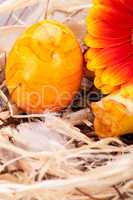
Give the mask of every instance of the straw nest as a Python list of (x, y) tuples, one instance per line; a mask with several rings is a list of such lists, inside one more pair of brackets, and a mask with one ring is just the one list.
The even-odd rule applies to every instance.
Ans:
[[(6, 95), (6, 87), (4, 83), (4, 71), (6, 56), (16, 38), (28, 25), (45, 18), (55, 18), (68, 24), (75, 32), (81, 42), (85, 32), (85, 17), (87, 10), (90, 5), (89, 0), (56, 1), (54, 0), (49, 1), (43, 0), (8, 0), (0, 4), (0, 13), (1, 17), (0, 22), (0, 48), (1, 52), (0, 57), (0, 64), (1, 68), (0, 77), (0, 95), (1, 99), (0, 118), (0, 199), (3, 200), (77, 200), (105, 200), (133, 199), (133, 145), (128, 145), (118, 138), (98, 139), (93, 132), (93, 118), (89, 108), (84, 108), (78, 111), (74, 112), (69, 108), (63, 113), (50, 113), (46, 112), (40, 115), (21, 115), (21, 113), (15, 106), (11, 104)], [(34, 13), (29, 11), (34, 9)], [(87, 88), (92, 83), (88, 83)]]

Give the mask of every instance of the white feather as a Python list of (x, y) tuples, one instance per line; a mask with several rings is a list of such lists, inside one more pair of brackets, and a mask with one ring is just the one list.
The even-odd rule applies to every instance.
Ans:
[(17, 142), (22, 143), (20, 144), (26, 147), (30, 150), (35, 151), (43, 151), (54, 152), (58, 150), (62, 150), (65, 148), (64, 145), (66, 142), (66, 140), (60, 135), (58, 133), (47, 128), (44, 122), (33, 122), (29, 123), (23, 123), (19, 125), (18, 124), (17, 130), (19, 130), (14, 132), (14, 137)]

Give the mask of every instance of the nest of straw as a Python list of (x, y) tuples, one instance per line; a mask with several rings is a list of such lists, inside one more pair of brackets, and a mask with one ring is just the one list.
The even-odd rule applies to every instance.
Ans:
[[(0, 100), (1, 104), (0, 109), (0, 200), (78, 200), (114, 200), (133, 199), (133, 146), (130, 139), (112, 138), (100, 139), (96, 137), (93, 127), (93, 116), (89, 108), (89, 104), (86, 103), (77, 110), (75, 106), (75, 102), (77, 107), (77, 98), (72, 105), (61, 113), (50, 113), (46, 112), (40, 115), (24, 115), (15, 106), (11, 104), (8, 98), (6, 87), (4, 80), (4, 71), (6, 60), (6, 56), (16, 39), (25, 29), (29, 25), (45, 18), (55, 18), (70, 26), (77, 36), (83, 48), (82, 41), (85, 31), (85, 16), (90, 5), (89, 0), (76, 0), (68, 1), (64, 0), (60, 1), (52, 0), (19, 0), (1, 1), (0, 8), (0, 52)], [(93, 90), (93, 82), (84, 78), (81, 87), (81, 91), (86, 90)]]

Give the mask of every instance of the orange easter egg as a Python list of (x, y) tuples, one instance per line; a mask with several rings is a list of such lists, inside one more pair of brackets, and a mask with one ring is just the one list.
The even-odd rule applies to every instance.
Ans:
[(18, 107), (25, 111), (33, 113), (37, 113), (42, 112), (47, 109), (54, 111), (59, 110), (67, 106), (72, 100), (74, 96), (79, 89), (82, 76), (82, 68), (83, 62), (82, 53), (78, 42), (75, 36), (71, 30), (67, 26), (55, 21), (50, 20), (46, 20), (36, 24), (32, 26), (23, 33), (17, 40), (8, 56), (6, 68), (6, 82), (12, 101), (16, 103)]

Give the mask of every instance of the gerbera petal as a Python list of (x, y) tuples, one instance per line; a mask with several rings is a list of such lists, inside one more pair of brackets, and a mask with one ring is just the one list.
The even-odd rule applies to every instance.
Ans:
[(101, 75), (104, 71), (104, 69), (99, 69), (95, 70), (94, 86), (95, 84), (96, 88), (101, 89), (102, 83), (101, 79)]
[(118, 46), (124, 44), (128, 42), (130, 42), (130, 38), (128, 38), (125, 40), (120, 39), (122, 38), (118, 39), (110, 39), (112, 40), (107, 39), (103, 39), (95, 37), (89, 34), (87, 34), (84, 40), (84, 42), (85, 42), (87, 46), (94, 48), (106, 48)]
[(130, 13), (128, 9), (124, 6), (121, 8), (119, 5), (118, 8), (111, 6), (107, 6), (100, 4), (98, 4), (94, 6), (89, 10), (89, 14), (87, 18), (87, 23), (91, 22), (93, 20), (100, 20), (105, 22), (117, 28), (118, 27), (124, 27), (132, 28), (133, 24), (133, 17), (132, 13)]
[(133, 6), (132, 0), (92, 0), (94, 4), (95, 6), (95, 4), (99, 4), (111, 7), (117, 8), (120, 7), (118, 8), (123, 8), (126, 6), (124, 5), (123, 4), (123, 3), (129, 5), (129, 6)]
[[(104, 74), (106, 70), (104, 69), (100, 69), (95, 71), (95, 75), (94, 84), (96, 87), (97, 88), (101, 90), (103, 94), (108, 94), (118, 89), (119, 87), (120, 89), (120, 84), (124, 82), (124, 81), (121, 80), (119, 76), (117, 77), (115, 77), (114, 73), (113, 75), (109, 83), (103, 80), (102, 81), (103, 75)], [(109, 74), (107, 74), (105, 78), (107, 81), (108, 79)]]
[[(105, 68), (107, 69), (102, 69), (98, 75), (98, 73), (95, 73), (96, 77), (95, 81), (96, 87), (97, 87), (102, 90), (103, 93), (109, 93), (113, 91), (119, 86), (122, 84), (123, 84), (132, 80), (133, 74), (133, 58), (125, 60), (125, 63), (120, 63), (111, 67)], [(99, 70), (95, 71), (97, 72)]]
[(133, 10), (133, 0), (120, 0), (124, 5), (126, 7), (132, 12)]
[(111, 67), (107, 68), (103, 73), (101, 77), (101, 78), (103, 85), (110, 85), (113, 89), (113, 87), (124, 83), (130, 81), (133, 76), (133, 59), (132, 61), (128, 61), (128, 62), (124, 64), (122, 62), (122, 66), (121, 64)]
[[(97, 134), (102, 137), (113, 136), (118, 136), (127, 133), (133, 132), (133, 30), (133, 0), (93, 0), (93, 6), (91, 9), (87, 18), (87, 27), (88, 33), (85, 39), (86, 44), (90, 47), (87, 54), (89, 61), (87, 65), (88, 69), (94, 71), (95, 75), (94, 83), (96, 87), (106, 94), (111, 93), (100, 101), (92, 104), (92, 109), (95, 115), (95, 121), (94, 125)], [(95, 52), (94, 48), (98, 49), (100, 50)]]
[[(119, 12), (119, 16), (117, 16), (118, 18), (123, 15), (124, 18), (124, 15), (127, 20), (127, 17), (131, 17), (129, 19), (130, 23), (133, 15), (132, 10), (133, 12), (133, 1), (131, 0), (93, 0), (94, 4), (94, 6), (101, 5), (116, 11)], [(116, 15), (115, 16), (116, 18)], [(128, 21), (127, 22), (128, 24)]]
[(127, 43), (127, 44), (122, 45), (117, 47), (111, 48), (102, 49), (96, 52), (99, 52), (97, 53), (93, 53), (93, 48), (90, 48), (87, 53), (87, 54), (90, 59), (91, 56), (91, 62), (87, 65), (88, 69), (92, 70), (104, 68), (113, 66), (125, 61), (125, 59), (128, 59), (133, 53), (133, 49), (132, 45), (131, 45)]
[(101, 50), (102, 49), (96, 48), (90, 48), (86, 53), (86, 59), (91, 60), (99, 55), (99, 54)]
[(110, 27), (110, 25), (102, 21), (98, 20), (94, 21), (93, 21), (89, 23), (88, 24), (87, 29), (88, 33), (95, 37), (103, 39), (111, 40), (112, 39), (120, 40), (121, 39), (122, 41), (127, 39), (130, 38), (131, 35), (129, 30), (127, 29), (125, 29), (119, 28), (119, 31), (117, 31), (113, 28), (115, 27)]

